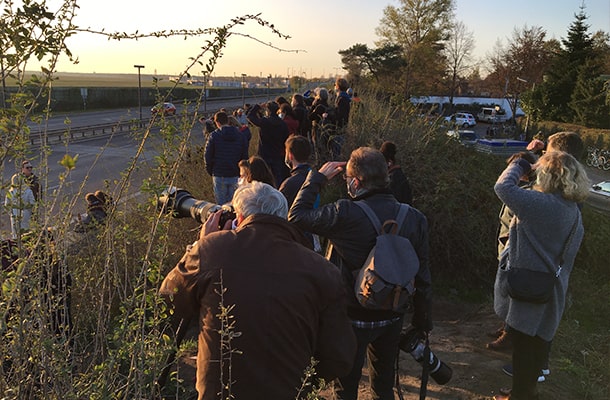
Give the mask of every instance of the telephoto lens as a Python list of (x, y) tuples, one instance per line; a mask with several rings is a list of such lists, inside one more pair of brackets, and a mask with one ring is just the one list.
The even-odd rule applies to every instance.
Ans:
[(227, 221), (237, 217), (231, 205), (219, 205), (202, 200), (195, 199), (189, 192), (183, 189), (174, 187), (169, 187), (157, 198), (157, 208), (165, 213), (172, 213), (173, 217), (178, 218), (191, 217), (199, 223), (203, 224), (211, 214), (219, 211), (222, 213), (219, 223), (219, 229), (222, 229)]
[[(401, 334), (399, 346), (400, 349), (405, 352), (411, 354), (415, 361), (423, 365), (424, 360), (425, 342), (425, 333), (415, 328), (412, 328)], [(430, 350), (430, 354), (428, 362), (429, 368), (429, 373), (437, 384), (442, 385), (446, 384), (452, 378), (452, 369), (442, 361)]]

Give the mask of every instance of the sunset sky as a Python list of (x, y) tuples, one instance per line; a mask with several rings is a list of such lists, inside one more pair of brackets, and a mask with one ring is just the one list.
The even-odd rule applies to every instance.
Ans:
[[(245, 33), (284, 49), (299, 50), (298, 53), (279, 52), (254, 41), (237, 36), (231, 37), (215, 72), (217, 76), (225, 76), (246, 74), (250, 76), (275, 76), (298, 75), (310, 77), (343, 75), (338, 51), (360, 42), (373, 47), (377, 37), (375, 33), (385, 5), (399, 6), (399, 2), (394, 0), (285, 0), (281, 1), (237, 0), (212, 1), (106, 0), (102, 1), (82, 1), (74, 24), (98, 30), (128, 32), (144, 32), (185, 28), (206, 28), (224, 25), (234, 17), (247, 14), (262, 13), (261, 17), (292, 38), (288, 40), (281, 40), (256, 24), (250, 23), (240, 27), (239, 32)], [(134, 64), (144, 65), (143, 74), (179, 74), (189, 63), (189, 58), (198, 54), (206, 37), (187, 39), (182, 38), (109, 41), (102, 37), (85, 33), (75, 35), (67, 44), (79, 61), (75, 66), (63, 59), (56, 70), (61, 72), (110, 73), (135, 73)], [(566, 36), (567, 30), (579, 8), (582, 0), (520, 0), (500, 1), (478, 0), (457, 0), (455, 14), (476, 37), (475, 56), (482, 58), (491, 51), (498, 40), (506, 42), (515, 28), (542, 26), (547, 32), (547, 37), (559, 39)], [(585, 0), (586, 11), (589, 16), (590, 32), (602, 30), (610, 33), (610, 0)], [(190, 72), (196, 76), (202, 68), (198, 67)]]

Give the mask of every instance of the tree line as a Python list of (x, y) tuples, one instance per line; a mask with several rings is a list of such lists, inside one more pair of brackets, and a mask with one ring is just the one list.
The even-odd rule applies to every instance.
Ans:
[(400, 0), (398, 6), (387, 6), (376, 30), (378, 40), (372, 48), (359, 42), (346, 49), (338, 50), (350, 82), (356, 88), (368, 87), (378, 89), (388, 94), (408, 97), (434, 95), (448, 96), (452, 104), (454, 96), (465, 95), (518, 98), (521, 106), (534, 121), (550, 121), (574, 123), (594, 128), (610, 128), (610, 33), (601, 30), (591, 33), (584, 1), (564, 37), (560, 40), (548, 38), (546, 30), (540, 26), (515, 27), (511, 36), (506, 43), (498, 41), (493, 50), (481, 61), (474, 57), (475, 40), (472, 32), (454, 14), (455, 0)]

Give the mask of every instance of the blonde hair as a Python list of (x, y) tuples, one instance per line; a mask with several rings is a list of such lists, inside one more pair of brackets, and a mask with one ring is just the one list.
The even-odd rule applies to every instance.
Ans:
[(590, 182), (583, 166), (571, 155), (565, 152), (554, 151), (547, 153), (540, 157), (536, 164), (536, 188), (544, 193), (559, 192), (567, 200), (577, 202), (582, 202), (588, 197)]

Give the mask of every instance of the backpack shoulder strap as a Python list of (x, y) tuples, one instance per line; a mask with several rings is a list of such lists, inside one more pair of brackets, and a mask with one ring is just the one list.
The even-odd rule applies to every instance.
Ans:
[(374, 212), (364, 201), (360, 200), (359, 201), (355, 201), (354, 204), (355, 204), (363, 210), (369, 219), (372, 223), (377, 232), (378, 235), (382, 233), (382, 226), (381, 222)]
[(410, 206), (406, 204), (400, 203), (400, 209), (397, 215), (396, 220), (398, 228), (399, 232), (402, 225), (405, 220), (410, 208)]
[[(379, 235), (384, 232), (384, 226), (379, 219), (372, 209), (364, 201), (361, 200), (353, 202), (363, 210), (369, 219), (373, 224)], [(407, 205), (401, 203), (399, 211), (395, 220), (396, 233), (400, 232), (400, 228), (405, 220), (410, 207)]]

